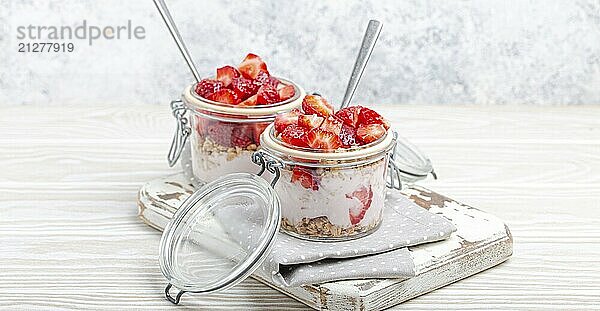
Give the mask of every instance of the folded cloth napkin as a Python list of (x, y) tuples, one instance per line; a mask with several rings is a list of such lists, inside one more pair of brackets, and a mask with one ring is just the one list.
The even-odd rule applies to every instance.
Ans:
[[(386, 198), (382, 224), (375, 232), (364, 237), (349, 241), (335, 242), (316, 242), (299, 239), (280, 232), (270, 254), (256, 273), (280, 286), (295, 286), (347, 279), (370, 278), (410, 278), (415, 274), (413, 261), (406, 247), (446, 239), (456, 229), (452, 223), (443, 217), (429, 212), (414, 203), (397, 191), (389, 191)], [(248, 217), (242, 213), (228, 216), (229, 220), (238, 224), (247, 223), (239, 219), (235, 221), (235, 217)], [(230, 233), (235, 238), (236, 231)], [(247, 238), (239, 236), (240, 241)]]

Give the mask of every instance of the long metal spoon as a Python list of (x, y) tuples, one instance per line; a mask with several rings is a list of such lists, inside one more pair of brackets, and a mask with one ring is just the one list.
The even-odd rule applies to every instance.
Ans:
[(184, 43), (178, 30), (176, 25), (173, 20), (169, 10), (164, 0), (154, 0), (154, 4), (155, 4), (162, 18), (170, 32), (181, 53), (193, 75), (196, 81), (199, 82), (201, 78), (195, 65)]
[(350, 103), (366, 66), (374, 48), (382, 28), (382, 23), (376, 20), (370, 20), (362, 41), (360, 49), (351, 75), (348, 83), (344, 97), (340, 106), (340, 109), (348, 106)]

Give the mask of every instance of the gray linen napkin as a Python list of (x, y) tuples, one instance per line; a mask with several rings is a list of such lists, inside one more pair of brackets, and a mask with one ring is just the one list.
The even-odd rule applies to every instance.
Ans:
[[(386, 205), (381, 226), (374, 233), (358, 239), (340, 242), (314, 242), (295, 238), (284, 233), (279, 233), (269, 256), (256, 272), (267, 279), (272, 279), (275, 284), (281, 286), (295, 286), (346, 279), (369, 278), (409, 278), (414, 276), (414, 264), (406, 247), (445, 239), (456, 229), (452, 223), (441, 216), (431, 213), (415, 204), (397, 191), (389, 191), (386, 197)], [(236, 224), (244, 223), (243, 219), (237, 219)], [(247, 217), (241, 213), (236, 217)], [(236, 232), (230, 232), (235, 238)], [(241, 241), (247, 237), (239, 237)]]

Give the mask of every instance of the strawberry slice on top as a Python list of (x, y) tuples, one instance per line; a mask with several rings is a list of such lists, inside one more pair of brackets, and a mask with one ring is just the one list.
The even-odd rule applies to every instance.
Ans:
[(368, 187), (362, 186), (351, 193), (345, 195), (347, 199), (353, 200), (357, 203), (349, 209), (349, 218), (352, 225), (358, 224), (364, 217), (367, 211), (370, 207), (372, 202), (373, 196), (373, 192), (370, 184)]
[(247, 107), (256, 106), (257, 104), (257, 95), (253, 95), (251, 96), (240, 103), (239, 102), (238, 106), (243, 107)]
[(237, 78), (241, 76), (241, 73), (235, 68), (231, 66), (223, 66), (225, 67), (218, 68), (217, 71), (217, 80), (223, 82), (224, 86), (227, 87), (231, 84), (234, 78)]
[(282, 141), (288, 144), (299, 147), (308, 147), (307, 143), (305, 139), (306, 134), (306, 130), (296, 124), (292, 124), (284, 128), (286, 129), (282, 132), (281, 139)]
[(295, 94), (295, 90), (294, 86), (290, 85), (287, 85), (283, 87), (279, 89), (278, 90), (278, 94), (281, 102), (282, 101), (283, 101), (293, 97)]
[(202, 79), (201, 81), (197, 83), (195, 90), (196, 93), (202, 97), (207, 98), (215, 92), (225, 88), (223, 82), (217, 80), (209, 79)]
[(327, 102), (324, 98), (318, 95), (306, 95), (303, 100), (302, 105), (302, 110), (307, 114), (316, 114), (323, 117), (327, 117), (332, 114), (334, 110), (332, 105)]
[(339, 135), (341, 131), (343, 125), (342, 121), (336, 118), (332, 115), (328, 117), (327, 117), (323, 123), (321, 124), (320, 128), (326, 131)]
[(359, 142), (363, 144), (368, 144), (377, 140), (385, 135), (386, 131), (385, 127), (381, 124), (370, 124), (366, 125), (364, 124), (360, 124), (356, 131), (356, 136)]
[(298, 125), (305, 128), (309, 130), (316, 128), (317, 128), (321, 125), (324, 120), (324, 118), (317, 115), (301, 115), (299, 116), (298, 117)]
[(280, 101), (279, 94), (278, 92), (272, 85), (268, 84), (263, 84), (259, 89), (257, 93), (257, 104), (260, 105), (266, 105), (276, 103)]
[(218, 91), (217, 91), (210, 95), (208, 99), (218, 102), (233, 105), (237, 105), (240, 101), (237, 94), (232, 90), (230, 89), (222, 89)]
[(238, 69), (244, 77), (251, 79), (255, 79), (262, 70), (268, 74), (267, 66), (259, 56), (251, 53), (249, 53), (238, 67)]
[(380, 124), (384, 126), (386, 130), (389, 129), (389, 123), (385, 118), (375, 111), (371, 109), (364, 107), (362, 107), (359, 114), (358, 119), (358, 123), (361, 124), (367, 125), (374, 124)]
[(346, 107), (341, 109), (335, 113), (335, 116), (339, 119), (345, 124), (352, 127), (356, 127), (359, 121), (359, 115), (362, 107), (360, 106), (352, 106), (350, 107)]
[(313, 149), (334, 150), (340, 147), (341, 143), (340, 138), (336, 134), (322, 130), (321, 128), (316, 128), (309, 131), (306, 135), (306, 144)]
[(352, 127), (345, 124), (344, 123), (341, 130), (339, 135), (342, 145), (343, 148), (350, 148), (350, 147), (358, 145), (356, 134), (356, 130)]
[(299, 116), (303, 114), (302, 113), (301, 111), (297, 109), (292, 109), (291, 111), (277, 115), (274, 121), (274, 126), (277, 133), (282, 133), (285, 129), (287, 127), (290, 125), (299, 123), (298, 122)]

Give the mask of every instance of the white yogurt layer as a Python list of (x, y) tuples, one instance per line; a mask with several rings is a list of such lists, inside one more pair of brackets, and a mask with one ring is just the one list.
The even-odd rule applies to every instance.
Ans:
[(386, 160), (381, 160), (367, 166), (329, 171), (323, 171), (320, 176), (319, 190), (306, 189), (298, 182), (291, 182), (292, 171), (282, 170), (281, 178), (276, 185), (275, 189), (280, 198), (282, 209), (282, 217), (287, 219), (295, 225), (304, 218), (314, 218), (322, 216), (327, 216), (330, 222), (334, 225), (345, 227), (353, 226), (350, 220), (349, 210), (354, 209), (359, 209), (363, 206), (358, 199), (346, 197), (354, 191), (363, 187), (371, 187), (373, 194), (372, 202), (364, 217), (357, 225), (364, 226), (379, 222), (383, 209), (386, 189), (385, 184)]
[(228, 174), (240, 172), (252, 173), (256, 173), (259, 171), (260, 167), (252, 162), (252, 158), (251, 157), (254, 151), (248, 150), (238, 150), (234, 156), (225, 151), (204, 151), (200, 145), (196, 135), (192, 135), (191, 149), (192, 167), (194, 176), (200, 180), (205, 182), (209, 182)]

